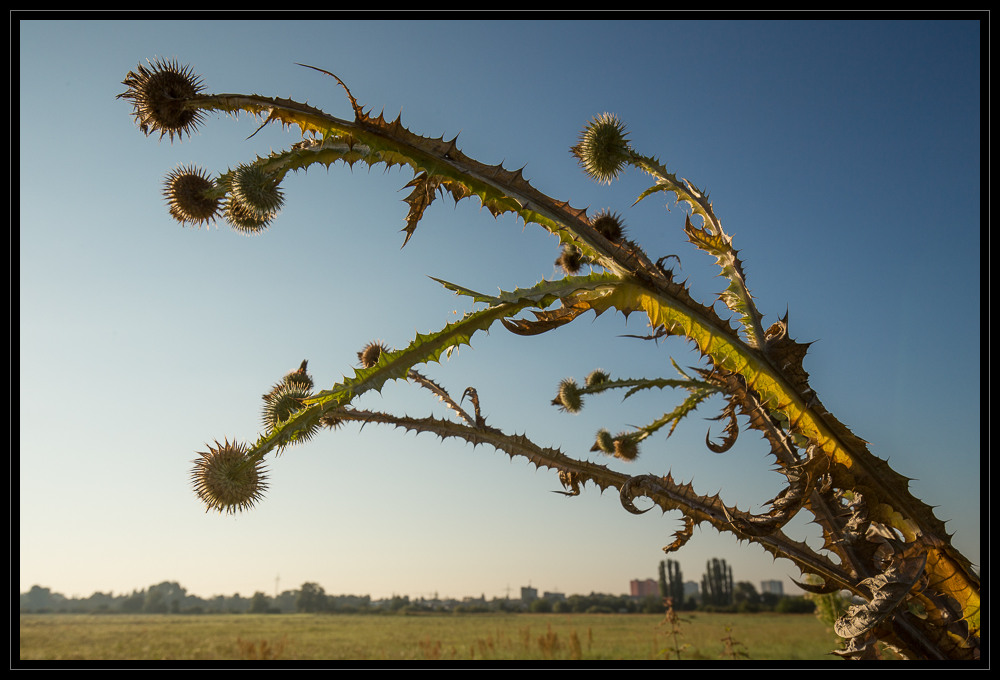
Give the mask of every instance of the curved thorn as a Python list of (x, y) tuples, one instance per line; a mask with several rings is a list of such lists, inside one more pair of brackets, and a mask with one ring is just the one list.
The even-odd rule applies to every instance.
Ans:
[(245, 141), (250, 139), (254, 136), (268, 124), (273, 118), (273, 111), (264, 121), (251, 135), (247, 137)]
[(624, 508), (632, 514), (639, 515), (649, 511), (652, 507), (640, 511), (633, 503), (633, 499), (644, 494), (633, 494), (631, 488), (632, 484), (636, 481), (646, 477), (642, 476), (640, 477), (631, 477), (624, 482), (620, 490), (620, 500)]
[(355, 114), (359, 118), (363, 116), (362, 112), (356, 100), (342, 79), (330, 72), (320, 68), (309, 65), (296, 62), (296, 64), (304, 67), (313, 69), (330, 76), (337, 80), (339, 84), (343, 87), (350, 101)]
[(800, 582), (790, 578), (793, 583), (805, 591), (816, 594), (829, 594), (839, 591), (841, 588), (835, 584), (832, 585), (824, 581), (824, 583), (818, 585)]

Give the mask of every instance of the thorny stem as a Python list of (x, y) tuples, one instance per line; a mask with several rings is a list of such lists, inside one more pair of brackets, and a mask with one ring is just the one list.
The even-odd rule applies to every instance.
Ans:
[[(475, 445), (486, 444), (511, 456), (524, 456), (537, 467), (559, 470), (577, 495), (581, 484), (590, 481), (602, 489), (613, 488), (620, 491), (630, 505), (632, 499), (642, 496), (649, 498), (664, 511), (683, 508), (694, 511), (721, 531), (729, 530), (731, 523), (724, 505), (717, 499), (696, 498), (688, 489), (676, 485), (671, 479), (645, 475), (636, 477), (615, 471), (601, 465), (569, 457), (559, 450), (540, 446), (524, 436), (510, 435), (490, 426), (426, 417), (399, 416), (382, 412), (339, 407), (326, 413), (339, 421), (352, 421), (388, 424), (419, 432), (431, 432), (442, 438), (451, 437), (459, 438)], [(794, 562), (859, 595), (864, 595), (851, 576), (828, 561), (803, 551), (802, 546), (778, 531), (757, 539), (762, 545), (783, 553)], [(729, 508), (729, 513), (738, 514), (736, 508)]]
[(408, 374), (408, 378), (429, 390), (433, 393), (452, 410), (461, 417), (466, 424), (472, 427), (476, 427), (477, 423), (476, 419), (467, 413), (450, 395), (450, 394), (439, 385), (415, 370), (411, 369)]

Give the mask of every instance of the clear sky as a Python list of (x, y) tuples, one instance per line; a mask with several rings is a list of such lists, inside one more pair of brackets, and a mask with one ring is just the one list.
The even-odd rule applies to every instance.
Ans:
[[(981, 33), (975, 20), (863, 21), (691, 21), (676, 20), (450, 21), (232, 20), (93, 21), (27, 20), (12, 26), (19, 49), (19, 431), (18, 562), (21, 592), (37, 584), (69, 596), (128, 592), (170, 579), (201, 596), (293, 589), (310, 580), (333, 594), (499, 597), (527, 585), (567, 593), (627, 593), (630, 579), (653, 577), (680, 516), (626, 513), (615, 493), (562, 497), (556, 475), (490, 449), (373, 426), (327, 431), (269, 461), (270, 489), (256, 509), (236, 516), (205, 513), (188, 482), (193, 460), (208, 442), (257, 439), (262, 393), (305, 358), (320, 388), (352, 373), (358, 350), (375, 338), (397, 348), (472, 309), (429, 276), (489, 292), (557, 277), (555, 237), (507, 216), (496, 221), (474, 201), (438, 200), (402, 250), (407, 171), (335, 166), (287, 176), (285, 209), (268, 231), (251, 239), (219, 222), (210, 229), (182, 227), (167, 214), (161, 181), (177, 165), (195, 164), (215, 174), (299, 140), (297, 131), (269, 127), (247, 141), (258, 125), (249, 117), (210, 116), (195, 136), (173, 144), (140, 134), (120, 93), (125, 74), (147, 59), (176, 59), (202, 76), (207, 91), (290, 97), (350, 119), (350, 104), (334, 80), (297, 62), (335, 72), (360, 102), (426, 136), (458, 137), (463, 152), (481, 161), (518, 169), (541, 191), (575, 206), (617, 211), (652, 258), (675, 253), (696, 297), (708, 302), (724, 287), (713, 261), (684, 241), (683, 208), (656, 196), (630, 207), (652, 180), (634, 170), (608, 188), (585, 177), (568, 151), (589, 119), (608, 110), (627, 122), (633, 146), (710, 193), (716, 213), (739, 249), (766, 325), (788, 311), (792, 337), (813, 344), (804, 365), (825, 405), (899, 472), (948, 525), (961, 552), (980, 563), (981, 377)], [(628, 472), (666, 474), (757, 513), (782, 488), (765, 443), (749, 430), (726, 455), (713, 454), (703, 444), (719, 402), (645, 443), (639, 460), (629, 466), (589, 452), (595, 431), (643, 424), (673, 408), (681, 394), (592, 397), (576, 416), (550, 406), (560, 379), (602, 368), (618, 377), (674, 376), (669, 357), (688, 367), (699, 360), (682, 340), (650, 343), (619, 336), (645, 332), (644, 320), (606, 314), (530, 339), (497, 329), (425, 373), (457, 395), (475, 385), (490, 425)], [(687, 580), (700, 580), (708, 558), (726, 558), (738, 581), (799, 578), (793, 565), (703, 525), (675, 558)], [(357, 404), (408, 415), (446, 414), (433, 396), (406, 383), (394, 383)], [(817, 545), (815, 526), (797, 521), (793, 534)]]

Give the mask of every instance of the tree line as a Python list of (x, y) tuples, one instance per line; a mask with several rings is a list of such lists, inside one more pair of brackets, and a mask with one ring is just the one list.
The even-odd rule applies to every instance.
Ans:
[(816, 607), (813, 599), (758, 592), (751, 582), (734, 582), (731, 569), (724, 560), (713, 559), (708, 562), (697, 594), (685, 593), (683, 574), (677, 561), (666, 560), (659, 563), (659, 594), (640, 597), (596, 593), (541, 597), (527, 602), (508, 598), (466, 598), (462, 600), (442, 600), (395, 595), (384, 600), (373, 601), (369, 595), (328, 594), (318, 583), (306, 582), (296, 590), (287, 590), (272, 597), (258, 591), (248, 598), (237, 593), (204, 598), (189, 593), (179, 583), (166, 581), (125, 594), (95, 593), (85, 598), (70, 598), (37, 584), (19, 597), (19, 610), (23, 613), (161, 613), (168, 614), (281, 613), (410, 613), (441, 611), (468, 613), (497, 611), (552, 613), (663, 613), (668, 606), (678, 610), (750, 612), (771, 611), (790, 613), (811, 612)]
[(97, 592), (85, 598), (71, 598), (34, 584), (28, 592), (19, 594), (19, 606), (21, 613), (163, 613), (186, 614), (239, 613), (281, 613), (327, 611), (363, 611), (373, 607), (370, 595), (327, 595), (320, 586), (306, 582), (299, 590), (287, 590), (273, 597), (259, 591), (247, 598), (239, 594), (221, 595), (205, 598), (189, 593), (179, 583), (166, 581), (147, 588), (117, 595)]

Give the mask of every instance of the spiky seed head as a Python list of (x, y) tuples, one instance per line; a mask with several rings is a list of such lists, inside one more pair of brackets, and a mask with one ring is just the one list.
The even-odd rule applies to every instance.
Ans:
[(136, 71), (130, 71), (122, 82), (129, 88), (117, 97), (131, 100), (133, 104), (133, 116), (141, 131), (148, 136), (158, 130), (161, 138), (167, 134), (172, 142), (175, 134), (181, 139), (186, 132), (190, 136), (203, 121), (204, 113), (199, 109), (188, 104), (204, 90), (201, 81), (188, 66), (179, 66), (177, 60), (148, 62), (149, 67), (139, 64)]
[(571, 378), (565, 378), (560, 382), (558, 395), (553, 403), (558, 406), (563, 410), (570, 413), (578, 413), (582, 408), (583, 400), (576, 382)]
[(622, 218), (617, 212), (613, 212), (609, 209), (605, 209), (595, 214), (591, 221), (591, 226), (603, 236), (613, 242), (620, 242), (624, 236), (624, 224)]
[[(262, 413), (262, 422), (269, 434), (277, 427), (305, 408), (305, 400), (311, 396), (311, 390), (303, 383), (298, 382), (286, 383), (282, 382), (276, 385), (269, 394), (265, 395)], [(286, 446), (307, 442), (317, 433), (323, 424), (317, 415), (302, 419), (287, 433), (283, 431), (277, 440), (279, 454)]]
[(281, 388), (286, 386), (299, 388), (310, 393), (314, 386), (314, 381), (311, 375), (307, 371), (308, 360), (303, 360), (299, 368), (286, 374), (281, 381), (273, 385), (270, 391), (261, 397), (266, 402), (273, 399)]
[(572, 275), (578, 273), (583, 263), (583, 256), (581, 251), (575, 245), (565, 245), (563, 248), (559, 257), (555, 262), (556, 265), (561, 267), (566, 273)]
[(266, 229), (275, 215), (273, 214), (262, 215), (232, 194), (226, 200), (223, 214), (234, 230), (247, 235), (254, 235)]
[(372, 341), (365, 346), (358, 354), (358, 358), (360, 363), (363, 368), (370, 368), (376, 365), (382, 353), (389, 350), (386, 345), (379, 341)]
[(608, 381), (610, 377), (607, 372), (600, 369), (595, 369), (586, 377), (585, 382), (586, 387), (592, 387), (600, 385)]
[(631, 461), (636, 459), (639, 453), (638, 444), (633, 436), (631, 436), (627, 433), (622, 433), (615, 437), (613, 442), (614, 456), (626, 461)]
[(631, 157), (631, 151), (626, 134), (626, 126), (613, 114), (603, 113), (591, 120), (581, 133), (578, 143), (572, 147), (571, 151), (587, 174), (600, 183), (609, 184), (616, 178)]
[(196, 459), (191, 479), (197, 496), (206, 506), (207, 511), (216, 510), (222, 513), (232, 514), (250, 509), (261, 499), (267, 487), (265, 470), (260, 460), (253, 461), (247, 456), (248, 448), (242, 444), (226, 440), (222, 445), (215, 441), (215, 446), (208, 445), (208, 452), (199, 452), (200, 458)]
[(302, 386), (305, 390), (310, 391), (314, 386), (314, 382), (312, 377), (307, 371), (308, 360), (303, 360), (299, 368), (290, 372), (283, 377), (282, 382), (288, 385), (296, 384)]
[(183, 166), (177, 168), (167, 175), (164, 182), (163, 194), (168, 203), (170, 215), (182, 224), (191, 223), (198, 225), (214, 221), (220, 209), (220, 199), (211, 195), (211, 191), (216, 188), (216, 184), (204, 170), (191, 166)]
[(270, 393), (264, 397), (264, 404), (262, 412), (262, 419), (264, 426), (270, 430), (279, 424), (287, 420), (294, 413), (304, 407), (304, 400), (311, 395), (311, 391), (305, 384), (297, 382), (287, 383), (283, 382), (274, 386)]
[(240, 204), (256, 214), (260, 218), (272, 219), (280, 209), (284, 201), (283, 192), (279, 189), (280, 180), (275, 174), (267, 172), (260, 164), (242, 165), (234, 171), (230, 185), (231, 196)]
[(602, 428), (596, 433), (594, 446), (591, 449), (591, 451), (600, 451), (609, 455), (614, 455), (615, 451), (615, 445), (613, 437), (608, 430)]

